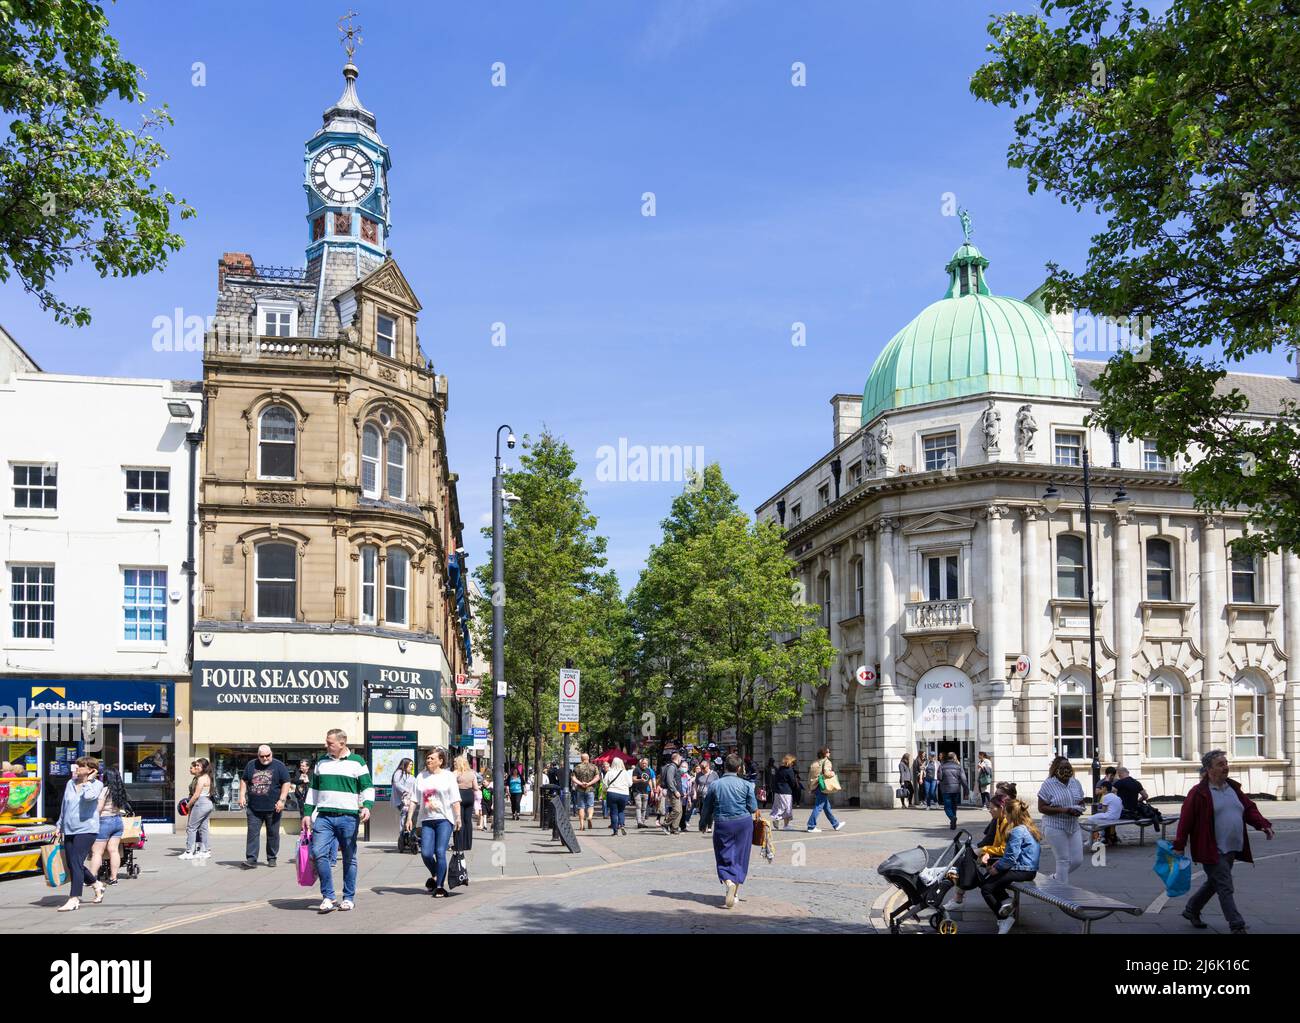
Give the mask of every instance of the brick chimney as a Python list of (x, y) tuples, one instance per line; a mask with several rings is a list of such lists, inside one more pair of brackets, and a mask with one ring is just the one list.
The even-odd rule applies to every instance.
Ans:
[(254, 272), (253, 260), (250, 254), (244, 253), (226, 252), (218, 262), (218, 290), (223, 290), (226, 273), (229, 272), (237, 276), (252, 276)]

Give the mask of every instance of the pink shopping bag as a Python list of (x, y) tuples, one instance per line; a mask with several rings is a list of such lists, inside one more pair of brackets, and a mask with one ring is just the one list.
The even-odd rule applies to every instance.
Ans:
[(297, 859), (297, 879), (300, 886), (307, 887), (314, 887), (317, 882), (317, 873), (315, 864), (310, 851), (310, 842), (305, 834), (300, 837)]

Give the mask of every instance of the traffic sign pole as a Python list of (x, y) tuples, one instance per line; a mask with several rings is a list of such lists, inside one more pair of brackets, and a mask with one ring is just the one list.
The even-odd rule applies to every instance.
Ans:
[[(563, 735), (562, 798), (567, 817), (570, 813), (569, 798), (569, 771), (570, 733), (566, 730)], [(568, 670), (573, 669), (573, 659), (566, 659), (565, 664), (566, 671), (560, 673), (560, 696), (562, 701), (565, 697), (565, 683)]]

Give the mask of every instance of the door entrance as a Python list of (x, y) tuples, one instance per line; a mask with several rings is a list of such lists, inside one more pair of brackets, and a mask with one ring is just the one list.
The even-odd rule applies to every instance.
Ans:
[(979, 805), (980, 801), (976, 780), (978, 753), (975, 742), (968, 740), (928, 740), (918, 743), (918, 751), (927, 753), (931, 757), (945, 758), (949, 752), (955, 753), (967, 778), (970, 790), (963, 805)]

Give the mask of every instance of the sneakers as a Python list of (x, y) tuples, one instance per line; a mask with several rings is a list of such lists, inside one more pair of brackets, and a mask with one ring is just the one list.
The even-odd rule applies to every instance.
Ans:
[(626, 837), (627, 832), (625, 827), (620, 826), (618, 830), (618, 835)]
[(253, 860), (245, 860), (241, 865), (243, 869), (253, 869), (257, 867), (257, 862)]
[(728, 880), (724, 882), (726, 887), (725, 906), (726, 909), (732, 909), (736, 902), (738, 887), (733, 881)]
[(207, 859), (211, 857), (211, 852), (207, 849), (195, 852), (193, 858), (196, 859)]
[(1016, 922), (1015, 917), (1009, 916), (999, 921), (998, 928), (998, 934), (1003, 935), (1008, 934)]
[(1230, 934), (1248, 934), (1248, 927), (1243, 924), (1243, 925), (1230, 928)]
[(950, 819), (950, 830), (955, 830), (957, 826), (957, 821), (954, 819)]
[(821, 833), (822, 829), (815, 827), (809, 827), (805, 829), (807, 833)]
[(1184, 909), (1182, 913), (1182, 917), (1189, 921), (1194, 928), (1199, 929), (1205, 929), (1209, 926), (1203, 921), (1198, 913), (1194, 913), (1188, 909)]
[(437, 886), (435, 878), (431, 877), (425, 881), (425, 886), (426, 890), (433, 891)]
[(837, 831), (841, 830), (846, 826), (846, 822), (840, 821), (834, 825), (833, 830)]
[(999, 920), (1010, 918), (1014, 910), (1014, 902), (1010, 899), (1006, 899), (999, 907), (997, 914)]
[(196, 855), (193, 851), (187, 850), (178, 856), (178, 859), (185, 860), (192, 860), (196, 858)]
[(318, 911), (323, 914), (324, 914), (334, 911), (335, 907), (334, 901), (329, 898), (324, 898), (318, 907)]
[(350, 900), (345, 898), (340, 903), (338, 907), (340, 911), (351, 911), (354, 907), (354, 903)]
[(274, 859), (268, 859), (267, 863), (268, 867), (274, 867), (277, 865), (277, 861)]
[(98, 904), (102, 902), (104, 898), (106, 887), (103, 882), (96, 881), (93, 886), (94, 894), (93, 903)]

